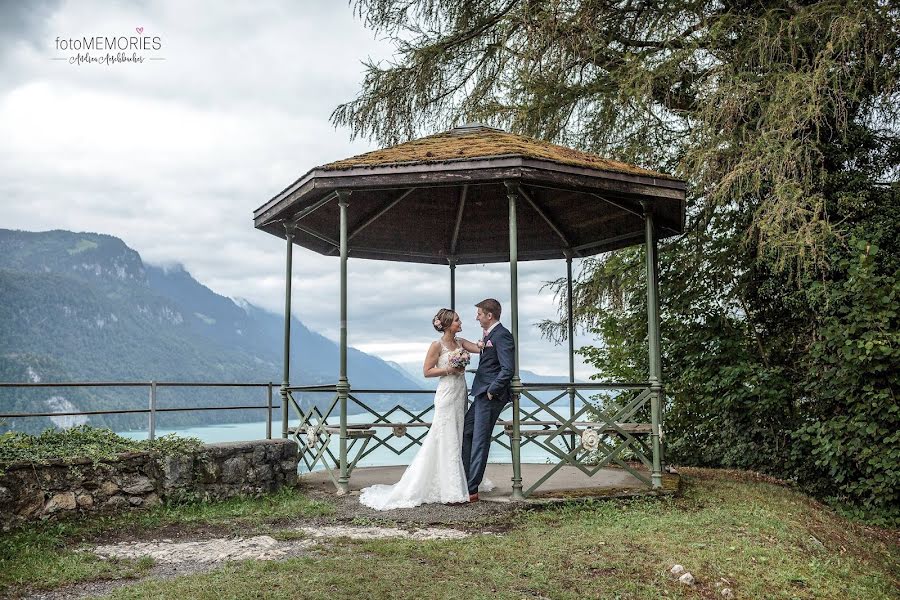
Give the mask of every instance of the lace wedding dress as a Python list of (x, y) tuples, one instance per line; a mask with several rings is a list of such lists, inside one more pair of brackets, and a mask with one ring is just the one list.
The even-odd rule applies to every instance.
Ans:
[[(427, 503), (446, 503), (467, 502), (469, 497), (464, 469), (461, 457), (461, 449), (467, 393), (465, 378), (461, 373), (441, 377), (435, 394), (432, 424), (418, 452), (398, 483), (393, 485), (378, 484), (361, 490), (360, 503), (378, 510), (413, 507)], [(437, 364), (437, 368), (447, 368), (450, 350), (441, 343), (441, 351)]]

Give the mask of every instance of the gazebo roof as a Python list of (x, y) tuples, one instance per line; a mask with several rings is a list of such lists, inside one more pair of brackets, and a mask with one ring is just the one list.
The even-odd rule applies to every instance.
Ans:
[(561, 164), (635, 175), (641, 175), (665, 179), (674, 179), (673, 177), (624, 163), (603, 158), (593, 154), (479, 125), (462, 127), (415, 140), (395, 146), (370, 152), (324, 165), (320, 168), (326, 171), (346, 170), (358, 167), (376, 167), (432, 163), (444, 163), (456, 161), (504, 157), (520, 157), (550, 161)]
[(443, 264), (506, 262), (509, 258), (507, 186), (520, 192), (517, 214), (519, 260), (561, 258), (567, 250), (580, 257), (643, 242), (643, 204), (653, 211), (660, 238), (683, 232), (685, 183), (673, 177), (602, 157), (474, 124), (314, 168), (254, 212), (255, 227), (285, 238), (284, 223), (290, 220), (298, 225), (294, 242), (323, 254), (338, 255), (339, 223), (336, 191), (350, 191), (348, 219), (350, 257)]

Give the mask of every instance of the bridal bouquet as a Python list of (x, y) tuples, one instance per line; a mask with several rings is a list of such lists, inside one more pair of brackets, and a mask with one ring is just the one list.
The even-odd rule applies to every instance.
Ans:
[(465, 368), (470, 362), (470, 355), (464, 348), (458, 348), (458, 349), (451, 351), (448, 356), (449, 366), (454, 369)]

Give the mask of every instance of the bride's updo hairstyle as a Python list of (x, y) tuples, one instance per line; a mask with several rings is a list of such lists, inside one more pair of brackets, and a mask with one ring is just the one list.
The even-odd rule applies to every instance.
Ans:
[(455, 311), (444, 308), (438, 311), (434, 318), (432, 323), (436, 331), (442, 332), (452, 324), (455, 319), (456, 315)]

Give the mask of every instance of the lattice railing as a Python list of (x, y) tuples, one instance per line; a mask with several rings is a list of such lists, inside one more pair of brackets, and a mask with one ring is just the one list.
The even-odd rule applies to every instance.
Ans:
[[(590, 477), (609, 464), (618, 465), (646, 484), (651, 486), (652, 448), (648, 441), (652, 429), (647, 417), (653, 391), (647, 383), (576, 384), (524, 384), (517, 406), (519, 411), (520, 448), (533, 444), (558, 460), (549, 471), (522, 492), (527, 498), (563, 466), (570, 465)], [(382, 390), (362, 389), (352, 391), (347, 398), (347, 414), (371, 416), (362, 423), (348, 423), (346, 458), (348, 477), (359, 463), (378, 449), (386, 449), (398, 456), (423, 442), (430, 424), (426, 419), (433, 409), (431, 405), (419, 411), (397, 404), (381, 413), (360, 397), (365, 394), (394, 395), (433, 394), (434, 390)], [(288, 403), (300, 422), (288, 432), (298, 440), (303, 464), (309, 472), (321, 465), (338, 486), (336, 474), (340, 469), (340, 457), (330, 443), (340, 436), (340, 397), (336, 385), (296, 386), (285, 389)], [(510, 450), (514, 421), (504, 420), (499, 423), (504, 429), (494, 435), (494, 443)], [(327, 403), (294, 400), (295, 392), (307, 395), (331, 394)], [(607, 393), (601, 397), (588, 398), (584, 395), (590, 391)], [(637, 460), (647, 471), (639, 470), (625, 458)], [(558, 391), (549, 400), (541, 396)], [(522, 406), (523, 398), (531, 402), (532, 406)]]
[[(536, 406), (532, 409), (526, 409), (519, 403), (521, 446), (532, 442), (558, 459), (557, 463), (539, 479), (522, 492), (526, 497), (534, 492), (563, 466), (570, 465), (591, 477), (610, 463), (617, 464), (649, 486), (652, 482), (648, 474), (652, 469), (652, 450), (650, 444), (639, 436), (649, 436), (652, 430), (650, 422), (628, 422), (639, 413), (648, 411), (652, 390), (647, 384), (525, 384), (521, 394)], [(617, 397), (605, 396), (602, 400), (586, 398), (583, 392), (591, 389), (601, 391), (625, 391)], [(646, 467), (646, 473), (636, 469), (622, 457), (627, 452)], [(559, 394), (545, 402), (534, 392), (560, 390)], [(513, 422), (504, 421), (506, 432), (512, 435)], [(569, 404), (565, 409), (554, 405), (561, 400), (568, 400)], [(580, 408), (574, 408), (576, 398), (582, 402)], [(631, 398), (627, 398), (628, 391), (633, 391)], [(562, 443), (562, 447), (556, 444), (557, 439)], [(620, 400), (624, 394), (627, 401)]]

